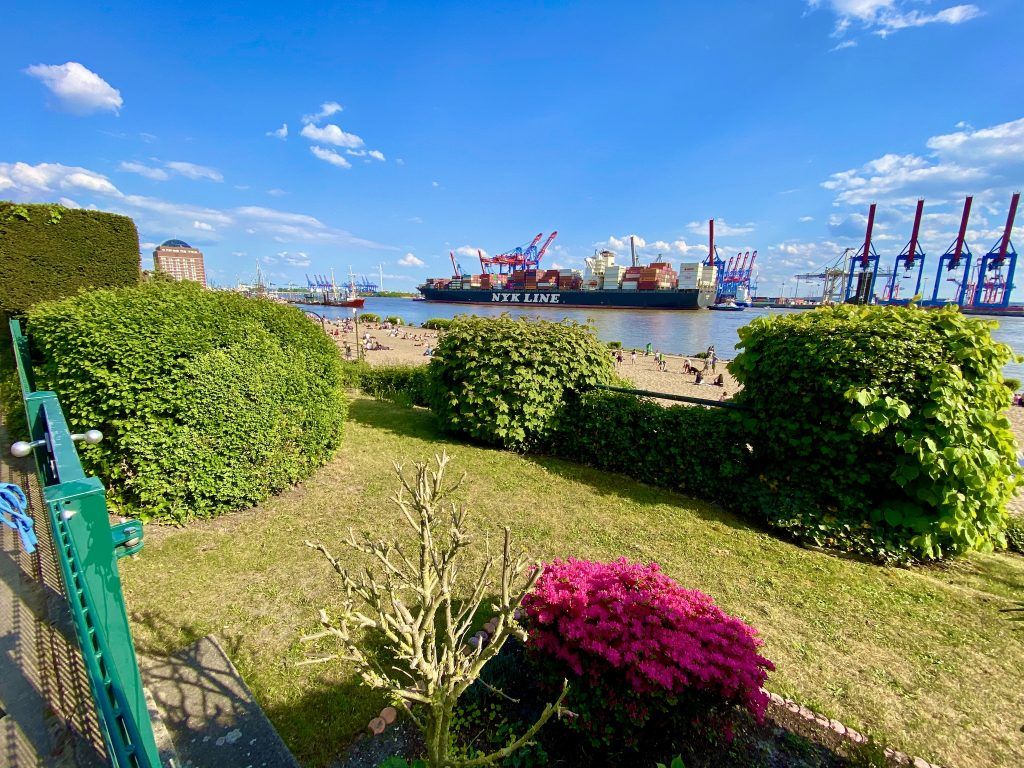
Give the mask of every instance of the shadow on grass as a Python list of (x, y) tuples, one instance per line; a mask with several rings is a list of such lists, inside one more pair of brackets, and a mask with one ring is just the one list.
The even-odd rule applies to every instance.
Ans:
[[(682, 507), (702, 520), (719, 523), (733, 529), (754, 531), (779, 538), (770, 529), (728, 512), (709, 502), (687, 496), (675, 491), (647, 485), (626, 476), (593, 468), (566, 460), (537, 454), (515, 454), (568, 481), (585, 484), (600, 496), (612, 496), (640, 505), (669, 504)], [(469, 446), (501, 452), (496, 449), (446, 434), (441, 430), (435, 416), (427, 409), (406, 407), (391, 403), (364, 398), (352, 401), (349, 411), (351, 421), (376, 429), (382, 429), (400, 436), (422, 440), (443, 446)]]

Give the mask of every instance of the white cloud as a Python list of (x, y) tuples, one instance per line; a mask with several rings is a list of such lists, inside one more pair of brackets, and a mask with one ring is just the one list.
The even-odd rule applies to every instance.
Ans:
[(117, 114), (123, 105), (123, 100), (119, 91), (111, 86), (101, 77), (77, 62), (68, 62), (62, 65), (47, 65), (39, 64), (28, 67), (24, 72), (38, 79), (56, 96), (67, 110), (73, 113), (82, 115), (100, 111), (111, 111)]
[(961, 122), (956, 126), (962, 129), (953, 133), (932, 137), (926, 142), (927, 147), (943, 158), (953, 159), (973, 163), (1001, 163), (1009, 161), (1020, 163), (1024, 157), (1024, 118), (977, 130)]
[(933, 13), (927, 13), (912, 7), (916, 0), (807, 0), (811, 10), (823, 7), (829, 8), (837, 18), (832, 35), (841, 38), (854, 24), (883, 38), (902, 29), (919, 27), (935, 23), (954, 25), (960, 24), (982, 15), (982, 11), (975, 4), (961, 4), (948, 7)]
[(313, 155), (326, 162), (341, 168), (351, 168), (351, 164), (341, 155), (334, 150), (318, 146), (313, 146), (309, 148)]
[(399, 260), (398, 263), (403, 266), (420, 267), (425, 266), (425, 262), (418, 258), (413, 253), (407, 253), (404, 257)]
[[(299, 267), (306, 267), (311, 264), (311, 260), (305, 252), (297, 252), (281, 251), (276, 256), (290, 266)], [(270, 257), (264, 257), (268, 263), (273, 263), (277, 260)]]
[(651, 261), (660, 255), (664, 260), (668, 261), (672, 255), (691, 258), (702, 257), (707, 253), (707, 244), (689, 244), (683, 239), (676, 239), (670, 242), (663, 240), (648, 241), (640, 235), (632, 234), (619, 237), (609, 236), (606, 240), (594, 243), (593, 247), (599, 250), (609, 250), (619, 255), (628, 257), (630, 253), (630, 237), (633, 237), (633, 244), (639, 257), (645, 261)]
[(13, 164), (0, 162), (0, 189), (11, 190), (19, 194), (22, 199), (32, 199), (42, 193), (51, 193), (57, 190), (84, 190), (117, 197), (121, 196), (120, 191), (111, 183), (107, 177), (84, 168), (51, 163), (41, 163), (35, 166), (19, 162)]
[[(715, 218), (714, 228), (716, 236), (737, 236), (749, 234), (754, 230), (754, 225), (751, 221), (743, 225), (736, 226), (730, 225), (722, 218)], [(696, 221), (688, 223), (687, 227), (690, 231), (698, 234), (702, 234), (708, 232), (708, 223), (705, 221)]]
[(119, 169), (123, 171), (137, 174), (149, 179), (159, 181), (164, 181), (169, 178), (169, 174), (163, 169), (149, 166), (133, 161), (125, 161), (120, 163)]
[(303, 126), (301, 135), (311, 140), (329, 144), (336, 146), (357, 149), (363, 146), (364, 142), (361, 137), (344, 131), (338, 126), (334, 124), (328, 124), (322, 127), (310, 123)]
[(437, 181), (433, 181), (432, 180), (431, 185), (434, 188), (436, 188), (440, 187), (440, 183)]
[(422, 224), (424, 221), (422, 217), (417, 216), (413, 216), (407, 220), (411, 223), (418, 224)]
[(193, 228), (197, 230), (204, 231), (214, 231), (214, 227), (207, 223), (202, 221), (196, 220), (193, 223)]
[(814, 217), (809, 215), (807, 215), (799, 217), (799, 221), (803, 223), (814, 221)]
[(404, 166), (405, 162), (403, 158), (397, 158), (394, 163), (400, 166)]
[(381, 161), (385, 161), (385, 157), (383, 153), (378, 150), (369, 150), (367, 154), (372, 158)]
[(455, 249), (455, 254), (457, 255), (469, 257), (478, 257), (478, 251), (482, 253), (484, 257), (488, 257), (488, 251), (473, 246), (465, 245)]
[(288, 127), (287, 123), (283, 123), (281, 127), (277, 129), (267, 132), (266, 135), (270, 137), (278, 138), (283, 140), (287, 138), (288, 134)]
[(284, 196), (288, 194), (286, 190), (278, 188), (272, 188), (267, 190), (267, 194), (271, 196), (278, 197)]
[(194, 180), (207, 179), (219, 182), (223, 182), (223, 175), (217, 170), (210, 167), (182, 161), (171, 161), (165, 163), (166, 166), (182, 176)]
[(306, 115), (302, 117), (303, 124), (315, 123), (325, 118), (329, 117), (342, 111), (343, 107), (338, 102), (332, 101), (322, 103), (318, 113)]
[(829, 52), (835, 52), (852, 48), (856, 47), (858, 45), (856, 41), (852, 40), (845, 40), (832, 47), (834, 48), (829, 49)]

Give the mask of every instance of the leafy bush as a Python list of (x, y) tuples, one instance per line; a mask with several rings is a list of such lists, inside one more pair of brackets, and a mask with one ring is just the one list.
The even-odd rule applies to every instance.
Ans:
[(404, 320), (399, 316), (392, 315), (385, 318), (385, 322), (386, 322), (394, 326), (400, 326), (404, 325)]
[(553, 429), (553, 422), (568, 394), (613, 379), (613, 365), (606, 349), (596, 338), (589, 327), (569, 322), (531, 321), (503, 316), (496, 318), (460, 317), (440, 339), (430, 365), (430, 404), (441, 423), (450, 429), (485, 443), (521, 451), (541, 443)]
[(451, 327), (454, 320), (443, 318), (432, 318), (423, 322), (422, 326), (424, 329), (433, 330), (444, 331)]
[(679, 491), (704, 499), (728, 502), (738, 494), (747, 476), (749, 457), (740, 420), (732, 411), (683, 406), (664, 407), (655, 402), (626, 394), (595, 390), (582, 395), (563, 410), (545, 448), (553, 454), (603, 470), (621, 473), (646, 483)]
[(567, 707), (580, 716), (574, 725), (597, 741), (641, 737), (647, 724), (660, 729), (682, 712), (685, 717), (708, 717), (738, 705), (761, 719), (769, 701), (762, 687), (773, 664), (757, 652), (762, 643), (753, 628), (722, 612), (708, 595), (685, 589), (661, 572), (657, 564), (630, 563), (624, 558), (610, 563), (570, 560), (547, 563), (534, 589), (522, 603), (528, 618), (529, 648), (557, 663), (559, 671), (569, 670), (570, 686)]
[(842, 305), (796, 314), (758, 318), (739, 331), (741, 353), (728, 368), (744, 387), (735, 400), (749, 409), (744, 420), (760, 479), (751, 491), (752, 507), (774, 524), (814, 543), (857, 551), (878, 558), (936, 558), (972, 550), (988, 550), (1004, 541), (1005, 506), (1018, 484), (1015, 441), (1004, 413), (1012, 395), (1002, 382), (1001, 368), (1012, 358), (1010, 348), (991, 339), (992, 323), (963, 316), (953, 307), (928, 312), (917, 308)]
[(1004, 378), (1003, 381), (1004, 385), (1009, 388), (1011, 392), (1015, 392), (1020, 389), (1021, 383), (1019, 379), (1013, 378)]
[(425, 407), (429, 404), (427, 366), (397, 365), (395, 366), (368, 367), (361, 373), (359, 385), (364, 392), (379, 399), (393, 401), (402, 404), (421, 406)]
[(129, 514), (177, 522), (251, 505), (307, 476), (332, 455), (340, 440), (346, 411), (340, 362), (334, 343), (296, 309), (227, 293), (205, 291), (196, 284), (151, 282), (131, 288), (101, 290), (35, 306), (28, 315), (28, 333), (41, 362), (35, 366), (38, 387), (56, 389), (73, 428), (100, 428), (108, 439), (82, 451), (83, 464), (106, 481), (114, 500)]
[(1007, 549), (1024, 555), (1024, 517), (1017, 515), (1010, 517), (1006, 527)]
[(606, 344), (609, 349), (616, 350), (621, 350), (623, 345), (621, 341), (610, 341), (606, 343)]
[(364, 313), (359, 316), (360, 320), (364, 322), (375, 323), (381, 322), (380, 316), (374, 313)]

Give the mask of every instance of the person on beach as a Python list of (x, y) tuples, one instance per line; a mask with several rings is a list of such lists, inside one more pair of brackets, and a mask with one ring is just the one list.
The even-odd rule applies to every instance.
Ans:
[(624, 360), (621, 350), (616, 353), (616, 368), (620, 367)]
[(695, 375), (695, 379), (694, 384), (698, 385), (703, 383), (703, 375), (701, 371), (697, 370)]
[(646, 345), (645, 349), (644, 354), (645, 357), (650, 355), (652, 351), (652, 343), (648, 342)]
[(713, 382), (714, 386), (724, 387), (724, 374), (719, 374)]
[(636, 348), (631, 351), (631, 364), (634, 365), (636, 364), (636, 360), (637, 354)]
[(687, 375), (693, 372), (693, 367), (692, 367), (688, 358), (684, 358), (682, 373), (685, 375)]
[(709, 358), (710, 364), (712, 372), (716, 372), (717, 362), (717, 357), (714, 351), (713, 346)]

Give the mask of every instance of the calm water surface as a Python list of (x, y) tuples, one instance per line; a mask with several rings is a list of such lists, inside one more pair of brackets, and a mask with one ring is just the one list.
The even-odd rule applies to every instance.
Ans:
[[(429, 318), (450, 318), (460, 314), (475, 314), (481, 316), (497, 316), (506, 312), (514, 316), (542, 317), (555, 320), (566, 318), (580, 322), (590, 321), (595, 327), (600, 338), (607, 341), (622, 341), (625, 348), (642, 348), (649, 342), (657, 349), (667, 353), (692, 354), (714, 344), (720, 356), (730, 360), (735, 354), (734, 346), (738, 340), (737, 329), (756, 317), (767, 314), (781, 314), (806, 310), (748, 308), (742, 312), (688, 311), (673, 311), (548, 307), (515, 308), (504, 304), (500, 307), (415, 301), (395, 298), (367, 298), (363, 312), (372, 312), (381, 316), (398, 315), (406, 322), (420, 324)], [(993, 332), (996, 339), (1009, 345), (1018, 354), (1024, 354), (1024, 317), (995, 318), (998, 328)], [(307, 308), (331, 318), (351, 317), (351, 309), (315, 306)], [(1006, 375), (1024, 380), (1024, 365), (1012, 363), (1005, 368)]]

